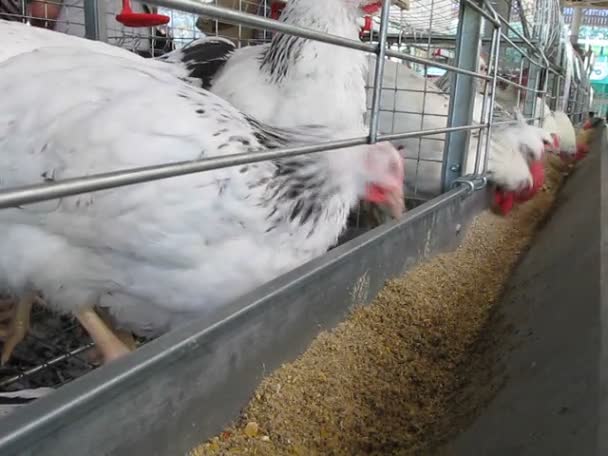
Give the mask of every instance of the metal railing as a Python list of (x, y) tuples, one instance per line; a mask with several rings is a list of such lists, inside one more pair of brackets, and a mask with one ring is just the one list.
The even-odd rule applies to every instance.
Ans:
[[(421, 37), (404, 29), (396, 33), (389, 25), (399, 16), (390, 8), (390, 0), (384, 0), (379, 22), (366, 41), (356, 41), (280, 22), (239, 10), (252, 3), (244, 0), (239, 1), (240, 9), (232, 10), (193, 0), (147, 0), (148, 4), (190, 14), (192, 25), (202, 16), (216, 22), (209, 28), (221, 36), (220, 23), (234, 24), (237, 29), (235, 39), (239, 46), (252, 42), (249, 35), (244, 39), (244, 28), (261, 29), (264, 33), (252, 41), (267, 42), (271, 32), (288, 34), (367, 53), (376, 60), (370, 68), (369, 130), (367, 136), (259, 152), (247, 153), (123, 170), (47, 183), (0, 190), (0, 209), (28, 204), (95, 191), (103, 190), (256, 162), (321, 152), (380, 141), (417, 140), (417, 153), (408, 159), (415, 161), (413, 176), (413, 198), (418, 197), (419, 181), (430, 165), (435, 168), (439, 194), (462, 182), (465, 175), (474, 188), (481, 188), (486, 181), (477, 179), (487, 171), (491, 134), (500, 123), (493, 120), (498, 83), (511, 87), (517, 94), (516, 105), (524, 93), (524, 115), (530, 121), (534, 120), (537, 100), (549, 100), (552, 108), (556, 108), (565, 85), (565, 52), (559, 51), (557, 59), (550, 60), (534, 40), (535, 29), (531, 28), (532, 37), (527, 37), (512, 26), (509, 17), (499, 14), (490, 0), (461, 0), (458, 15), (458, 29), (455, 36), (434, 36), (432, 32), (434, 16), (440, 4), (446, 4), (453, 0), (412, 0), (412, 6), (424, 3), (429, 18), (424, 27), (430, 32)], [(112, 11), (106, 11), (102, 1), (83, 0), (83, 36), (98, 39), (130, 48), (125, 39), (135, 34), (127, 30), (124, 36), (119, 36), (106, 23)], [(441, 112), (431, 112), (427, 107), (428, 102), (446, 96), (428, 78), (430, 69), (445, 70), (455, 77), (449, 95), (449, 107)], [(422, 67), (423, 79), (420, 88), (385, 87), (386, 79), (392, 76), (398, 81), (400, 68), (412, 69)], [(582, 81), (574, 81), (570, 88), (568, 112), (577, 119), (586, 110), (585, 99), (589, 94)], [(516, 82), (500, 74), (501, 54), (506, 49), (512, 49), (522, 57)], [(403, 93), (421, 98), (421, 110), (401, 109), (396, 105), (398, 96)], [(446, 63), (433, 55), (433, 51), (444, 46), (447, 41), (455, 48), (455, 64)], [(418, 127), (404, 131), (398, 121), (399, 116), (420, 116)], [(478, 71), (479, 56), (484, 45), (489, 46), (487, 74)], [(423, 144), (443, 142), (443, 146), (432, 146), (442, 153), (430, 156), (422, 152)], [(472, 119), (477, 93), (482, 95), (480, 119)], [(383, 107), (383, 98), (387, 90), (394, 95), (393, 106)], [(426, 128), (428, 119), (437, 119), (441, 127)], [(474, 151), (469, 147), (472, 133), (477, 135), (477, 145)], [(382, 121), (382, 114), (389, 114), (391, 128), (386, 128)], [(472, 152), (475, 156), (472, 169), (467, 169), (467, 160)], [(388, 61), (396, 62), (393, 73), (386, 72)], [(441, 19), (445, 24), (450, 17), (442, 6)], [(263, 11), (268, 12), (270, 1), (263, 1)], [(192, 27), (192, 36), (192, 40), (201, 34)], [(154, 35), (147, 28), (142, 39)], [(423, 192), (423, 200), (434, 196)], [(403, 11), (399, 24), (406, 23)], [(524, 77), (526, 67), (528, 72), (527, 84)], [(489, 29), (484, 33), (484, 22)]]

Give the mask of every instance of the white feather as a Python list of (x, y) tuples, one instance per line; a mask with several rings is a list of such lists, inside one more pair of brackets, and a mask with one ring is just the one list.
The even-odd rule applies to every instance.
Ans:
[(568, 116), (562, 111), (556, 111), (554, 114), (554, 118), (556, 122), (558, 134), (560, 141), (560, 151), (569, 155), (573, 155), (576, 154), (576, 133), (573, 125)]
[[(277, 226), (269, 233), (269, 209), (263, 205), (272, 189), (268, 186), (277, 166), (270, 162), (247, 166), (247, 173), (236, 167), (66, 198), (0, 212), (0, 275), (17, 295), (28, 287), (41, 290), (47, 302), (63, 311), (73, 311), (84, 305), (99, 304), (106, 307), (125, 325), (138, 333), (153, 334), (169, 328), (194, 314), (201, 315), (326, 251), (335, 242), (345, 224), (348, 211), (364, 185), (361, 175), (367, 146), (317, 155), (307, 172), (318, 177), (328, 172), (327, 181), (340, 190), (324, 201), (318, 230), (310, 232), (311, 221), (301, 225), (289, 218), (294, 203), (287, 201), (278, 205)], [(226, 102), (173, 76), (163, 63), (106, 52), (95, 52), (82, 40), (82, 47), (46, 48), (11, 58), (0, 65), (0, 90), (5, 94), (0, 105), (0, 188), (41, 182), (44, 178), (61, 179), (128, 168), (244, 152), (261, 146), (249, 121)], [(333, 139), (327, 134), (313, 139)], [(250, 144), (247, 148), (239, 138)]]
[(101, 42), (92, 40), (87, 40), (74, 36), (49, 30), (43, 28), (25, 25), (19, 22), (0, 20), (0, 42), (3, 44), (0, 47), (0, 63), (12, 57), (39, 49), (50, 47), (65, 46), (77, 46), (81, 48), (88, 48), (93, 52), (119, 56), (125, 58), (132, 58), (136, 60), (140, 58), (139, 56), (122, 48), (111, 46)]
[[(379, 123), (380, 131), (384, 133), (404, 133), (409, 131), (446, 128), (449, 103), (449, 96), (439, 90), (433, 83), (403, 64), (387, 61), (385, 65)], [(405, 147), (405, 180), (407, 192), (429, 198), (441, 193), (441, 172), (445, 134), (438, 134), (419, 138), (411, 138), (393, 141)], [(488, 160), (488, 175), (496, 184), (508, 189), (518, 189), (528, 184), (532, 179), (525, 159), (519, 151), (519, 133), (511, 128), (499, 128), (495, 127), (492, 136), (493, 143)], [(463, 174), (472, 174), (475, 170), (475, 162), (477, 154), (477, 135), (472, 135), (466, 156), (466, 166)], [(483, 96), (477, 92), (474, 105), (473, 120), (477, 123), (481, 123), (482, 117)], [(485, 158), (485, 139), (482, 139), (480, 161), (482, 165)], [(368, 109), (371, 109), (372, 89), (368, 90)], [(372, 85), (373, 80), (371, 75), (368, 79), (368, 86)], [(375, 56), (371, 56), (370, 65), (375, 64)]]
[[(264, 55), (274, 44), (246, 47), (236, 50), (214, 79), (211, 91), (231, 103), (240, 110), (274, 126), (286, 127), (313, 122), (317, 124), (330, 125), (340, 128), (345, 127), (349, 130), (359, 127), (359, 135), (365, 134), (363, 115), (365, 111), (365, 95), (364, 84), (367, 67), (366, 53), (315, 41), (298, 39), (301, 46), (299, 53), (285, 54), (291, 56), (279, 62), (286, 64), (286, 75), (279, 81), (272, 77), (268, 67), (261, 68), (260, 62)], [(352, 40), (358, 40), (359, 28), (357, 24), (358, 4), (366, 2), (353, 1), (291, 0), (282, 13), (281, 22), (318, 30)]]

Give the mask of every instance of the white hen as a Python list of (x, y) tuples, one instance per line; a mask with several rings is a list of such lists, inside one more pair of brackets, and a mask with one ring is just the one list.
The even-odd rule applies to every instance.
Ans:
[[(367, 69), (367, 55), (359, 51), (279, 33), (275, 33), (270, 43), (258, 46), (245, 47), (235, 50), (232, 44), (219, 38), (200, 39), (181, 50), (162, 56), (161, 60), (186, 68), (190, 77), (199, 77), (203, 85), (242, 111), (274, 126), (287, 127), (310, 122), (351, 130), (359, 126), (359, 135), (365, 135), (363, 117), (366, 107), (366, 96), (364, 86)], [(353, 40), (359, 40), (359, 26), (356, 20), (372, 8), (379, 8), (382, 2), (366, 0), (290, 0), (278, 19), (284, 23), (321, 31)]]
[[(344, 227), (350, 206), (366, 194), (375, 202), (386, 200), (398, 215), (402, 207), (402, 162), (396, 150), (387, 143), (313, 155), (265, 162), (165, 180), (0, 211), (0, 277), (20, 297), (33, 290), (40, 291), (49, 305), (76, 313), (108, 360), (126, 352), (116, 339), (108, 343), (109, 332), (90, 309), (98, 303), (130, 329), (140, 334), (158, 334), (195, 315), (201, 315), (322, 253), (333, 244)], [(0, 110), (0, 164), (2, 188), (135, 167), (261, 150), (353, 134), (326, 128), (300, 127), (299, 131), (270, 130), (242, 114), (221, 99), (169, 73), (164, 63), (95, 51), (83, 42), (82, 47), (47, 48), (13, 57), (0, 65), (0, 89), (5, 95)]]
[[(449, 97), (430, 81), (403, 64), (387, 61), (385, 67), (379, 124), (382, 133), (401, 133), (423, 129), (446, 128), (449, 103)], [(538, 148), (539, 137), (516, 131), (514, 126), (498, 126), (493, 129), (488, 168), (488, 176), (497, 186), (510, 190), (517, 190), (527, 185), (532, 179), (523, 151), (523, 144), (532, 141), (529, 148)], [(445, 134), (439, 134), (420, 138), (411, 138), (394, 141), (395, 144), (403, 145), (409, 152), (405, 152), (406, 190), (411, 194), (416, 194), (426, 199), (441, 193), (441, 173)], [(477, 142), (478, 134), (473, 133), (467, 153), (466, 164), (463, 175), (474, 173), (477, 153)], [(483, 96), (477, 92), (474, 105), (473, 120), (479, 124), (482, 119)], [(494, 116), (496, 120), (504, 120), (511, 117), (497, 105)], [(517, 125), (528, 133), (537, 131), (524, 125)], [(483, 140), (480, 159), (482, 164), (485, 156)], [(445, 79), (443, 86), (445, 90), (449, 90), (449, 78)], [(368, 89), (368, 105), (371, 106), (371, 89)], [(415, 150), (419, 150), (419, 154), (411, 154)], [(371, 57), (371, 63), (375, 62), (375, 57)]]
[(568, 159), (572, 159), (576, 153), (576, 133), (573, 124), (566, 113), (558, 110), (554, 112), (554, 117), (559, 138), (559, 152)]

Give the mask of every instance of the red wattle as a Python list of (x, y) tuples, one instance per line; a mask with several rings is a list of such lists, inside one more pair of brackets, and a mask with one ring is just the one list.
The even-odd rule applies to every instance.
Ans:
[(494, 195), (494, 203), (495, 207), (499, 210), (502, 215), (506, 216), (510, 213), (514, 206), (515, 200), (513, 192), (508, 192), (495, 190)]
[(366, 194), (365, 199), (370, 202), (378, 204), (385, 202), (387, 198), (386, 193), (381, 187), (375, 184), (368, 184), (366, 190)]

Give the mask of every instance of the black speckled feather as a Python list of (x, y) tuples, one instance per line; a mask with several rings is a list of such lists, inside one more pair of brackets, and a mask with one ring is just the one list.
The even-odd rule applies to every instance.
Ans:
[[(234, 44), (228, 40), (212, 39), (206, 39), (193, 42), (189, 45), (181, 49), (177, 55), (177, 61), (185, 65), (188, 72), (188, 76), (201, 81), (201, 86), (205, 89), (210, 89), (213, 78), (227, 62), (236, 48)], [(158, 60), (169, 62), (176, 62), (176, 54), (168, 54), (159, 58)]]
[[(257, 184), (267, 186), (267, 196), (263, 204), (268, 210), (267, 219), (270, 223), (268, 233), (284, 222), (286, 217), (290, 222), (295, 222), (302, 225), (312, 222), (308, 236), (312, 235), (321, 218), (327, 200), (340, 192), (338, 187), (330, 184), (330, 178), (325, 167), (319, 165), (320, 156), (315, 154), (296, 156), (287, 158), (272, 160), (275, 170), (269, 182), (266, 178)], [(326, 127), (314, 125), (302, 126), (297, 131), (288, 129), (274, 128), (263, 124), (250, 117), (246, 116), (246, 120), (253, 128), (253, 133), (259, 144), (264, 150), (304, 144), (303, 138), (307, 138), (310, 143), (313, 138), (317, 140), (329, 133)], [(252, 148), (250, 152), (257, 151)], [(247, 172), (246, 168), (241, 172)]]

